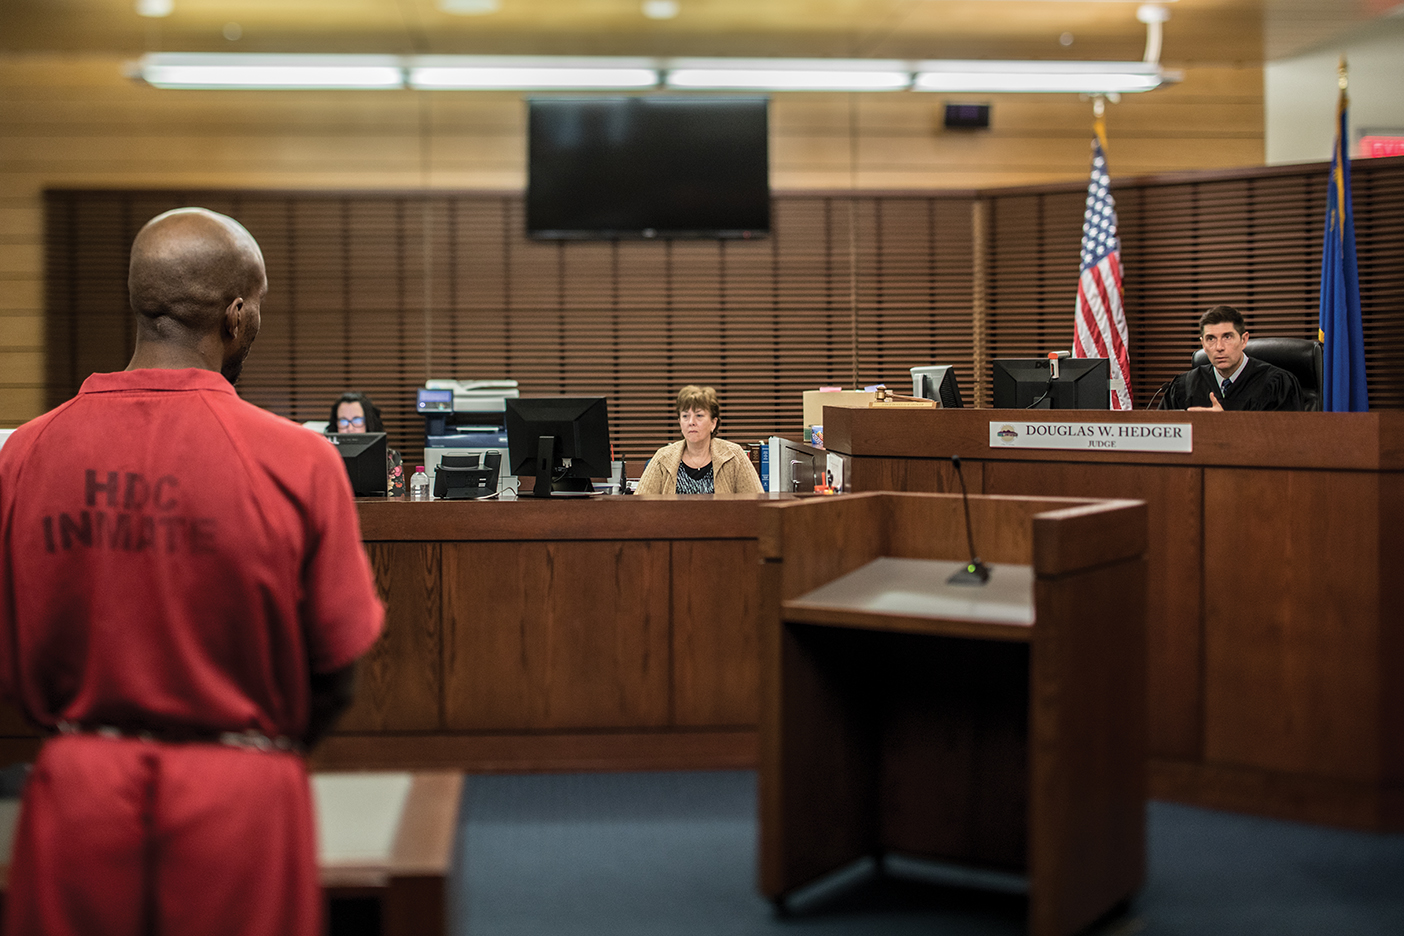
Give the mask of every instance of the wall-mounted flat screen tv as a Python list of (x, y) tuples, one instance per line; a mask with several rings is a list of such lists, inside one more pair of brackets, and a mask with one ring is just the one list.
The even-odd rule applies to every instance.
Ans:
[(528, 99), (528, 177), (526, 217), (528, 237), (543, 239), (722, 238), (741, 239), (768, 235), (770, 226), (767, 117), (768, 101), (765, 97), (710, 98), (679, 95), (651, 95), (631, 97), (557, 97)]

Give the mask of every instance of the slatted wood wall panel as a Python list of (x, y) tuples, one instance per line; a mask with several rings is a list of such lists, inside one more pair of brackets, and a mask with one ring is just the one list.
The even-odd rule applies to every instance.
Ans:
[[(1316, 336), (1327, 166), (1315, 165), (1218, 173), (1195, 179), (1146, 179), (1114, 184), (1121, 238), (1132, 376), (1137, 405), (1145, 405), (1161, 385), (1186, 368), (1197, 343), (1197, 316), (1212, 304), (1229, 303), (1244, 312), (1253, 335)], [(1035, 356), (1070, 347), (1084, 188), (1063, 185), (1036, 191), (989, 192), (989, 356)], [(1354, 203), (1371, 408), (1404, 408), (1404, 159), (1357, 161), (1353, 164)]]
[[(347, 387), (363, 388), (381, 403), (394, 444), (416, 459), (422, 433), (411, 390), (429, 376), (518, 379), (524, 394), (580, 393), (609, 396), (616, 446), (631, 456), (643, 456), (675, 435), (669, 400), (684, 381), (710, 382), (723, 396), (723, 433), (740, 440), (800, 432), (800, 392), (819, 385), (883, 382), (905, 387), (912, 364), (953, 362), (968, 401), (973, 394), (971, 197), (958, 194), (786, 194), (775, 198), (775, 236), (757, 242), (533, 243), (522, 237), (522, 200), (517, 194), (141, 192), (55, 191), (46, 195), (46, 392), (50, 405), (68, 397), (89, 372), (123, 367), (132, 349), (124, 283), (128, 245), (145, 218), (178, 204), (201, 203), (241, 218), (260, 240), (268, 259), (271, 285), (262, 332), (241, 386), (249, 400), (295, 419), (325, 419), (331, 398)], [(1210, 304), (1228, 302), (1244, 309), (1256, 334), (1312, 336), (1315, 330), (1326, 167), (1312, 165), (1192, 178), (1133, 180), (1118, 187), (1133, 382), (1139, 406), (1185, 365), (1196, 344), (1195, 319)], [(988, 193), (986, 358), (1039, 354), (1069, 345), (1083, 196), (1080, 186)], [(1404, 406), (1404, 158), (1355, 163), (1354, 188), (1371, 406)]]
[(238, 217), (258, 239), (267, 259), (270, 284), (261, 333), (239, 386), (246, 399), (297, 420), (326, 419), (331, 400), (345, 388), (364, 389), (380, 404), (393, 443), (413, 464), (422, 443), (422, 419), (413, 412), (413, 389), (431, 376), (517, 379), (524, 395), (584, 394), (608, 396), (616, 446), (631, 456), (645, 456), (677, 435), (670, 401), (683, 382), (711, 383), (723, 398), (723, 435), (740, 441), (801, 431), (801, 391), (825, 384), (873, 383), (907, 386), (911, 365), (951, 361), (970, 387), (971, 198), (965, 195), (778, 196), (774, 208), (775, 236), (751, 242), (539, 243), (523, 237), (522, 199), (518, 194), (136, 192), (52, 191), (46, 195), (49, 340), (47, 389), (50, 405), (67, 398), (92, 371), (121, 369), (131, 353), (131, 323), (125, 296), (126, 252), (140, 224), (156, 213), (183, 204), (202, 204)]

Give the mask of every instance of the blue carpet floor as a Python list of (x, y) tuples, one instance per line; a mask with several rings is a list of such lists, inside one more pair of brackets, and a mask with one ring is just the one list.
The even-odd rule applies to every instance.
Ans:
[[(466, 789), (453, 913), (454, 933), (475, 936), (746, 936), (787, 933), (796, 936), (947, 934), (951, 936), (1015, 936), (1024, 932), (1025, 901), (1012, 878), (990, 876), (984, 891), (952, 886), (952, 879), (925, 865), (895, 861), (883, 877), (863, 867), (799, 896), (788, 915), (781, 918), (756, 890), (756, 784), (753, 772), (471, 776)], [(1404, 836), (1358, 833), (1153, 803), (1149, 808), (1149, 881), (1126, 914), (1093, 930), (1100, 936), (1401, 936), (1404, 932)]]

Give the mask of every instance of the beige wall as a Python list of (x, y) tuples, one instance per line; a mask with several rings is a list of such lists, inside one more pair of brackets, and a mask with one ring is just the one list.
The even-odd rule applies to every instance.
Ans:
[[(519, 93), (381, 92), (170, 92), (134, 84), (122, 76), (122, 60), (106, 57), (0, 57), (0, 428), (15, 425), (43, 411), (42, 191), (46, 188), (404, 188), (513, 189), (524, 186), (524, 112)], [(951, 133), (940, 130), (941, 95), (775, 95), (772, 111), (772, 183), (778, 189), (984, 188), (1078, 179), (1086, 175), (1092, 106), (1065, 95), (967, 96), (992, 102), (992, 129), (981, 133)], [(1110, 157), (1114, 175), (1258, 165), (1265, 159), (1261, 68), (1190, 68), (1183, 83), (1109, 107)]]

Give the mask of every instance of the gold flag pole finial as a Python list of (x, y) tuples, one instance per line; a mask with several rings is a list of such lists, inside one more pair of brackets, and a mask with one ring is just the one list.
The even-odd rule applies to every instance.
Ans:
[(1343, 92), (1347, 90), (1348, 86), (1348, 68), (1346, 59), (1343, 55), (1339, 60), (1338, 71), (1338, 87)]
[(1096, 93), (1093, 97), (1094, 125), (1094, 132), (1104, 151), (1107, 147), (1107, 143), (1105, 119), (1105, 96)]

